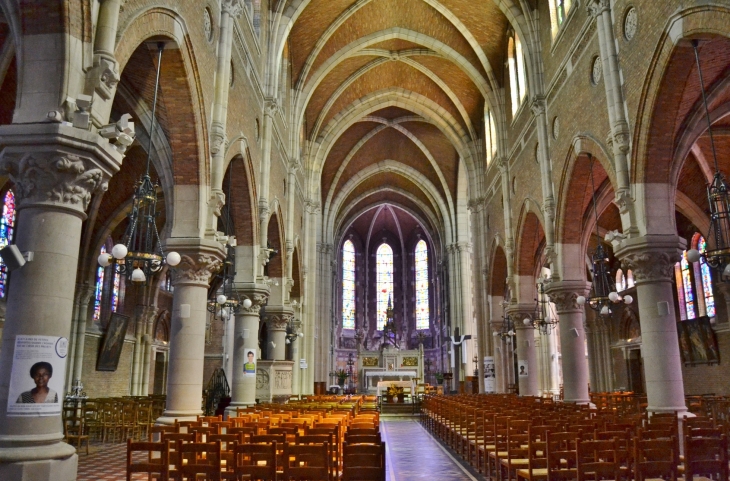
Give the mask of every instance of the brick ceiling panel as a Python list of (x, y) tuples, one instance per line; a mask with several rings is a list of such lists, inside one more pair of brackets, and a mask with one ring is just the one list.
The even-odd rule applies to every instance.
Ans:
[[(420, 201), (425, 205), (430, 206), (436, 213), (437, 207), (432, 205), (430, 201), (418, 185), (416, 185), (409, 180), (402, 176), (391, 172), (382, 172), (367, 179), (356, 187), (347, 197), (343, 205), (348, 206), (359, 196), (369, 191), (389, 187), (405, 191)], [(372, 201), (376, 202), (380, 199), (379, 195), (384, 196), (381, 198), (385, 199), (388, 193), (384, 191), (380, 194), (371, 196)]]
[(419, 48), (423, 46), (416, 43), (401, 39), (392, 39), (386, 41), (380, 42), (372, 45), (368, 48), (377, 49), (382, 49), (392, 51), (397, 51), (401, 50)]
[(414, 68), (401, 62), (391, 61), (380, 65), (370, 70), (353, 82), (337, 100), (326, 114), (323, 124), (323, 128), (336, 115), (355, 101), (373, 92), (384, 90), (392, 87), (396, 87), (411, 91), (426, 97), (437, 103), (454, 117), (465, 130), (466, 128), (463, 118), (451, 100), (439, 86), (425, 75)]
[(324, 201), (332, 181), (341, 164), (352, 149), (361, 139), (365, 135), (372, 130), (376, 128), (381, 124), (370, 122), (358, 122), (351, 126), (343, 135), (339, 137), (331, 150), (324, 164), (321, 179), (322, 192)]
[(406, 122), (402, 125), (417, 136), (437, 161), (440, 169), (444, 177), (452, 198), (456, 198), (456, 189), (458, 177), (459, 159), (458, 153), (450, 142), (438, 128), (431, 124), (423, 122)]
[[(686, 195), (705, 212), (709, 212), (709, 205), (707, 197), (706, 184), (706, 180), (694, 156), (690, 154), (685, 161), (682, 167), (678, 180), (677, 189)], [(711, 153), (708, 149), (710, 156), (707, 160), (712, 164)]]
[(323, 33), (340, 14), (355, 1), (353, 0), (312, 0), (299, 16), (290, 33), (289, 40), (292, 47), (292, 77), (293, 83), (298, 82), (299, 74), (309, 55), (319, 38), (314, 32)]
[(448, 45), (464, 57), (483, 75), (485, 74), (475, 53), (460, 31), (455, 28), (445, 17), (421, 0), (373, 0), (350, 17), (332, 36), (319, 54), (312, 68), (312, 72), (338, 51), (347, 45), (364, 36), (394, 27), (398, 27), (422, 33)]
[[(408, 213), (396, 206), (401, 206), (414, 212), (422, 218), (425, 223), (429, 221), (428, 217), (422, 211), (419, 206), (410, 199), (396, 192), (386, 192), (382, 194), (378, 194), (378, 202), (386, 202), (393, 206), (398, 214), (400, 219), (410, 218), (413, 225), (417, 224), (416, 220)], [(362, 225), (361, 220), (363, 218), (372, 219), (373, 214), (377, 209), (380, 204), (376, 205), (374, 200), (368, 197), (354, 205), (352, 210), (347, 214), (351, 216), (362, 212), (353, 223), (353, 225)], [(431, 230), (436, 226), (428, 224), (424, 228)], [(344, 224), (350, 223), (349, 218)], [(363, 232), (364, 237), (367, 231)], [(370, 226), (369, 221), (366, 225)]]
[(376, 214), (378, 209), (377, 208), (373, 208), (366, 211), (361, 215), (357, 217), (350, 228), (355, 231), (360, 237), (364, 241), (366, 240), (371, 223), (373, 218)]
[(622, 232), (622, 224), (621, 220), (620, 213), (617, 206), (613, 203), (608, 205), (608, 206), (600, 216), (598, 224), (600, 228), (609, 231), (617, 230)]
[(413, 141), (402, 133), (391, 128), (386, 128), (370, 139), (351, 159), (339, 181), (338, 189), (350, 178), (374, 163), (386, 160), (394, 160), (411, 167), (425, 176), (439, 189), (439, 193), (444, 196), (445, 192), (441, 189), (437, 173), (434, 169), (426, 156)]
[(374, 56), (357, 56), (345, 60), (334, 68), (323, 80), (314, 91), (312, 97), (307, 105), (306, 112), (307, 137), (309, 137), (319, 114), (325, 104), (340, 86), (355, 71), (374, 59), (379, 58)]
[(496, 78), (502, 79), (501, 66), (503, 62), (503, 47), (506, 41), (506, 33), (509, 23), (507, 19), (502, 13), (496, 2), (492, 1), (483, 2), (470, 0), (441, 0), (442, 4), (446, 7), (459, 19), (478, 42), (485, 54)]
[(387, 107), (376, 111), (370, 114), (372, 116), (385, 118), (391, 120), (401, 117), (414, 115), (412, 112), (402, 108), (392, 106), (394, 107)]
[(479, 124), (483, 113), (483, 108), (484, 100), (478, 88), (468, 76), (465, 72), (457, 68), (449, 61), (438, 57), (420, 55), (412, 58), (423, 65), (444, 81), (457, 97), (468, 113), (474, 125)]

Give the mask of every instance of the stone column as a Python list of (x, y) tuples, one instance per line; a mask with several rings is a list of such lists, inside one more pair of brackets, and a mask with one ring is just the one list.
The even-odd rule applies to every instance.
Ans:
[(86, 330), (89, 310), (89, 305), (95, 289), (87, 284), (83, 284), (85, 286), (80, 298), (77, 322), (75, 348), (74, 354), (75, 358), (74, 362), (73, 381), (81, 379), (83, 370), (83, 363), (85, 347)]
[(184, 420), (194, 419), (202, 413), (201, 406), (203, 386), (203, 368), (205, 344), (205, 329), (207, 312), (207, 292), (210, 278), (220, 267), (225, 254), (222, 246), (218, 242), (199, 239), (185, 239), (171, 238), (166, 241), (166, 250), (174, 250), (181, 253), (183, 259), (174, 271), (174, 289), (167, 382), (167, 397), (166, 408), (162, 416), (157, 420), (157, 424), (173, 424), (175, 419)]
[[(516, 335), (515, 350), (517, 355), (518, 365), (518, 370), (516, 376), (519, 387), (520, 396), (537, 396), (539, 388), (538, 385), (538, 373), (537, 358), (534, 337), (534, 330), (532, 326), (525, 326), (524, 319), (529, 317), (530, 311), (524, 310), (516, 310), (509, 313), (510, 318), (513, 324)], [(527, 376), (520, 375), (519, 367), (520, 361), (526, 361), (527, 365)]]
[(232, 380), (233, 364), (233, 357), (235, 333), (235, 320), (236, 316), (233, 312), (229, 314), (226, 319), (223, 348), (223, 368), (227, 378)]
[(264, 321), (266, 322), (268, 335), (268, 344), (266, 347), (268, 354), (267, 358), (274, 361), (285, 360), (286, 354), (286, 330), (293, 318), (293, 312), (285, 306), (267, 306)]
[(292, 384), (292, 394), (299, 395), (301, 390), (301, 370), (299, 366), (299, 354), (301, 341), (302, 337), (299, 336), (302, 325), (301, 320), (294, 319), (291, 324), (292, 333), (297, 334), (298, 337), (292, 341), (292, 359), (293, 363)]
[[(11, 374), (13, 370), (16, 337), (24, 335), (54, 336), (66, 338), (70, 335), (75, 285), (73, 281), (77, 269), (82, 223), (93, 192), (105, 189), (109, 178), (118, 170), (123, 156), (112, 149), (106, 140), (93, 133), (57, 123), (6, 125), (0, 127), (0, 174), (9, 175), (15, 185), (18, 213), (15, 240), (20, 252), (33, 252), (34, 259), (12, 273), (12, 287), (9, 291), (0, 354), (0, 480), (69, 481), (76, 479), (77, 458), (74, 448), (63, 442), (60, 404), (57, 415), (16, 417), (7, 412)], [(64, 365), (54, 369), (51, 386), (62, 399), (66, 374)], [(16, 376), (27, 372), (24, 367)]]
[(247, 287), (238, 288), (243, 300), (247, 299), (251, 301), (251, 307), (246, 308), (242, 305), (235, 317), (233, 360), (233, 371), (231, 377), (231, 402), (230, 407), (226, 409), (227, 416), (234, 414), (237, 407), (243, 407), (255, 404), (256, 386), (256, 376), (244, 373), (244, 364), (248, 362), (247, 354), (250, 350), (256, 353), (255, 359), (261, 359), (261, 353), (258, 353), (258, 332), (260, 319), (259, 314), (261, 307), (266, 304), (269, 295), (268, 286), (263, 285), (247, 284)]
[(577, 304), (576, 300), (579, 295), (586, 295), (589, 290), (589, 285), (584, 281), (562, 281), (549, 284), (547, 291), (551, 300), (555, 305), (559, 320), (560, 345), (561, 345), (564, 394), (564, 401), (580, 404), (587, 404), (591, 402), (588, 390), (589, 376), (588, 363), (585, 355), (586, 341), (583, 318), (584, 314), (583, 309)]
[(642, 354), (648, 401), (647, 410), (651, 412), (678, 412), (682, 416), (686, 411), (682, 367), (677, 334), (673, 279), (675, 263), (680, 260), (684, 242), (678, 236), (647, 236), (621, 241), (620, 248), (615, 251), (625, 269), (631, 269), (636, 283), (642, 339)]

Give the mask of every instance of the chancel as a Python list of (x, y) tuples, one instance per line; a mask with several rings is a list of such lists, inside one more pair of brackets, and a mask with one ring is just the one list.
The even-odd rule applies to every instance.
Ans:
[[(730, 106), (730, 4), (726, 1), (522, 0), (0, 0), (0, 480), (200, 479), (297, 478), (305, 467), (315, 479), (473, 479), (584, 479), (585, 461), (603, 469), (595, 478), (728, 479), (727, 438), (730, 434)], [(577, 460), (574, 474), (545, 454), (559, 448)]]

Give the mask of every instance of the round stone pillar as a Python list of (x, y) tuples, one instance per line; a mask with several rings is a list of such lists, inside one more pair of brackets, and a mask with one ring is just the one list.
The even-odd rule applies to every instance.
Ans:
[(509, 314), (511, 320), (516, 334), (515, 349), (517, 356), (517, 372), (515, 373), (519, 387), (519, 392), (520, 396), (537, 396), (539, 392), (537, 357), (534, 337), (535, 331), (532, 327), (524, 325), (524, 319), (529, 317), (529, 312), (517, 311)]
[(260, 319), (259, 314), (261, 307), (268, 301), (268, 286), (260, 286), (260, 288), (239, 291), (242, 295), (243, 300), (247, 299), (251, 301), (251, 307), (245, 309), (243, 305), (235, 316), (234, 338), (233, 345), (233, 372), (231, 378), (231, 405), (226, 409), (227, 417), (234, 413), (237, 407), (245, 407), (255, 404), (256, 388), (256, 373), (254, 368), (252, 373), (251, 366), (246, 366), (249, 361), (248, 353), (253, 352), (253, 363), (262, 358), (259, 352), (258, 337)]
[(589, 377), (588, 362), (586, 356), (586, 337), (583, 319), (584, 315), (583, 308), (577, 304), (576, 298), (580, 295), (585, 295), (589, 290), (587, 282), (582, 281), (564, 281), (549, 283), (547, 291), (550, 299), (555, 305), (559, 320), (559, 329), (562, 365), (564, 397), (564, 401), (580, 404), (590, 404), (590, 399), (588, 387)]
[(625, 269), (631, 269), (636, 283), (642, 343), (641, 350), (647, 391), (648, 405), (647, 410), (651, 412), (677, 412), (682, 416), (687, 410), (685, 403), (681, 358), (679, 349), (674, 302), (674, 287), (673, 282), (674, 266), (681, 258), (683, 246), (678, 236), (646, 236), (642, 238), (624, 240), (615, 254), (620, 258)]
[(286, 359), (286, 331), (289, 324), (293, 319), (293, 312), (282, 306), (267, 306), (264, 321), (266, 322), (268, 335), (267, 356), (268, 359), (277, 361)]
[(69, 481), (76, 479), (77, 463), (75, 448), (63, 442), (61, 411), (64, 394), (67, 362), (62, 340), (55, 342), (55, 354), (49, 351), (39, 352), (38, 361), (51, 361), (54, 368), (48, 387), (57, 393), (58, 403), (34, 414), (20, 415), (12, 408), (20, 393), (10, 390), (11, 377), (19, 378), (30, 388), (34, 387), (28, 368), (28, 360), (23, 357), (16, 358), (16, 339), (20, 336), (45, 336), (68, 339), (71, 331), (72, 312), (82, 224), (92, 193), (105, 189), (110, 175), (118, 170), (123, 156), (109, 148), (108, 142), (95, 134), (59, 124), (29, 124), (0, 126), (0, 174), (9, 175), (16, 187), (17, 223), (15, 242), (20, 252), (33, 252), (33, 260), (13, 271), (7, 301), (6, 316), (0, 352), (0, 480)]
[(183, 259), (174, 271), (174, 288), (167, 383), (166, 409), (161, 417), (157, 419), (157, 424), (173, 424), (175, 420), (191, 420), (202, 414), (201, 405), (203, 386), (203, 372), (207, 307), (207, 293), (210, 277), (221, 267), (221, 261), (225, 256), (221, 245), (215, 241), (197, 240), (197, 245), (191, 247), (189, 238), (186, 243), (174, 238), (166, 241), (166, 249), (179, 251)]

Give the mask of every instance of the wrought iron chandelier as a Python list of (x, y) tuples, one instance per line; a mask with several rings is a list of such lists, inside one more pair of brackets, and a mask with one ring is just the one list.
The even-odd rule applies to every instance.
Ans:
[(710, 207), (710, 231), (707, 239), (714, 242), (714, 246), (702, 253), (695, 249), (688, 250), (686, 257), (689, 262), (695, 263), (704, 258), (707, 264), (719, 271), (723, 281), (730, 281), (730, 193), (724, 177), (719, 169), (711, 122), (698, 50), (699, 40), (692, 41), (698, 73), (712, 151), (715, 171), (713, 181), (707, 185), (707, 195)]
[(113, 246), (111, 254), (101, 253), (98, 258), (98, 264), (105, 268), (114, 262), (116, 269), (123, 275), (128, 276), (133, 283), (146, 283), (148, 278), (161, 271), (165, 263), (172, 267), (177, 266), (181, 260), (181, 256), (177, 252), (171, 251), (165, 255), (160, 239), (156, 223), (158, 194), (157, 193), (158, 184), (152, 181), (149, 173), (156, 114), (162, 56), (164, 48), (164, 42), (157, 43), (158, 51), (158, 59), (155, 83), (145, 174), (141, 176), (135, 187), (132, 200), (132, 210), (129, 216), (129, 223), (121, 242)]
[(588, 155), (590, 162), (590, 172), (592, 191), (593, 206), (598, 244), (595, 251), (592, 256), (592, 269), (593, 277), (590, 297), (578, 296), (576, 301), (580, 305), (587, 305), (601, 315), (606, 316), (612, 313), (611, 306), (619, 303), (623, 301), (626, 304), (632, 304), (633, 298), (629, 295), (621, 296), (616, 291), (614, 278), (611, 274), (609, 264), (609, 259), (600, 241), (596, 198), (593, 171), (594, 158), (589, 153)]
[(507, 292), (504, 299), (501, 304), (503, 309), (503, 321), (501, 326), (500, 331), (494, 331), (493, 334), (496, 337), (500, 337), (504, 341), (511, 342), (513, 336), (515, 335), (514, 326), (506, 310), (510, 303), (508, 302)]
[(544, 335), (549, 334), (558, 323), (558, 316), (552, 311), (548, 297), (545, 292), (544, 284), (550, 281), (542, 277), (537, 280), (537, 294), (535, 310), (532, 318), (526, 317), (523, 322), (526, 326), (530, 326), (537, 330)]

